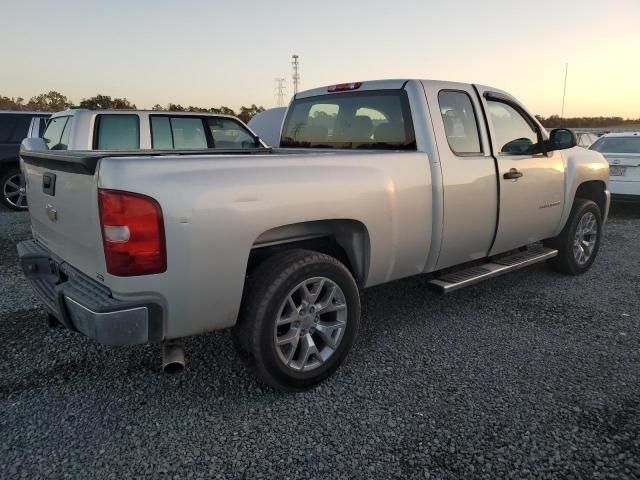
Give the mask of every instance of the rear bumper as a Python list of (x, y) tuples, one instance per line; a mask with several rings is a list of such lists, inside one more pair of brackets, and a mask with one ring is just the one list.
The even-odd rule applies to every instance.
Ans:
[(53, 315), (68, 329), (79, 332), (101, 343), (109, 345), (129, 345), (160, 341), (163, 335), (161, 306), (151, 302), (128, 302), (115, 299), (109, 289), (56, 257), (41, 244), (34, 240), (28, 240), (18, 244), (18, 253), (23, 271), (36, 293), (47, 309)]
[(631, 181), (627, 180), (623, 181), (609, 179), (609, 189), (614, 200), (640, 201), (640, 181)]

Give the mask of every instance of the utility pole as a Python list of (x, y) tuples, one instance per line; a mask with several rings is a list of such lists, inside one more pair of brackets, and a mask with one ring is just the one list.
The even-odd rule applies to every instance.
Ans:
[(292, 57), (293, 77), (292, 75), (293, 82), (293, 86), (294, 94), (295, 96), (298, 92), (299, 82), (300, 78), (299, 73), (299, 64), (298, 60), (300, 55), (294, 54), (293, 53)]
[(561, 118), (564, 118), (564, 109), (565, 105), (566, 89), (567, 84), (568, 68), (568, 63), (566, 63), (565, 66), (565, 70), (564, 85), (562, 101), (561, 114)]
[(277, 104), (278, 107), (284, 106), (285, 92), (286, 88), (285, 84), (286, 78), (276, 78), (275, 80), (276, 84), (275, 88), (275, 92)]

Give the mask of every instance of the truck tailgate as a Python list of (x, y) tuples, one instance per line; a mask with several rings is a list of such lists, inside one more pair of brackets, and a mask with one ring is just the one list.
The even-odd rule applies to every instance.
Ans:
[(27, 181), (27, 191), (32, 228), (34, 238), (55, 254), (73, 266), (94, 278), (105, 271), (101, 231), (98, 210), (96, 169), (97, 159), (93, 164), (93, 168), (83, 168), (55, 160), (55, 155), (52, 151), (51, 158), (35, 157), (30, 154), (22, 154), (22, 165)]

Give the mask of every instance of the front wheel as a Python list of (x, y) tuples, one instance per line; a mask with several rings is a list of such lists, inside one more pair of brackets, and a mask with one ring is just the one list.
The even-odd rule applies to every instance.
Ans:
[(22, 173), (19, 167), (13, 167), (4, 172), (0, 177), (0, 182), (1, 194), (0, 200), (4, 205), (13, 210), (23, 211), (28, 209), (24, 175)]
[(301, 391), (312, 387), (331, 375), (345, 359), (355, 340), (360, 320), (360, 306), (358, 288), (349, 270), (335, 258), (316, 252), (304, 250), (292, 250), (277, 254), (263, 262), (250, 277), (246, 286), (239, 321), (233, 332), (235, 343), (248, 360), (250, 368), (260, 380), (282, 391)]
[(549, 264), (558, 272), (574, 275), (582, 274), (589, 269), (595, 260), (599, 249), (602, 230), (602, 219), (600, 209), (593, 201), (577, 198), (574, 203), (567, 223), (562, 231), (557, 237), (544, 241), (545, 246), (558, 249), (558, 255), (550, 260)]

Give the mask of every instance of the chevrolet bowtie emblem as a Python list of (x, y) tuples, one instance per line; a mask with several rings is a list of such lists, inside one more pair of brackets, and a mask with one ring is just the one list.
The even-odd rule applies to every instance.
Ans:
[(57, 211), (52, 205), (48, 204), (46, 207), (46, 212), (49, 219), (53, 222), (57, 221)]

